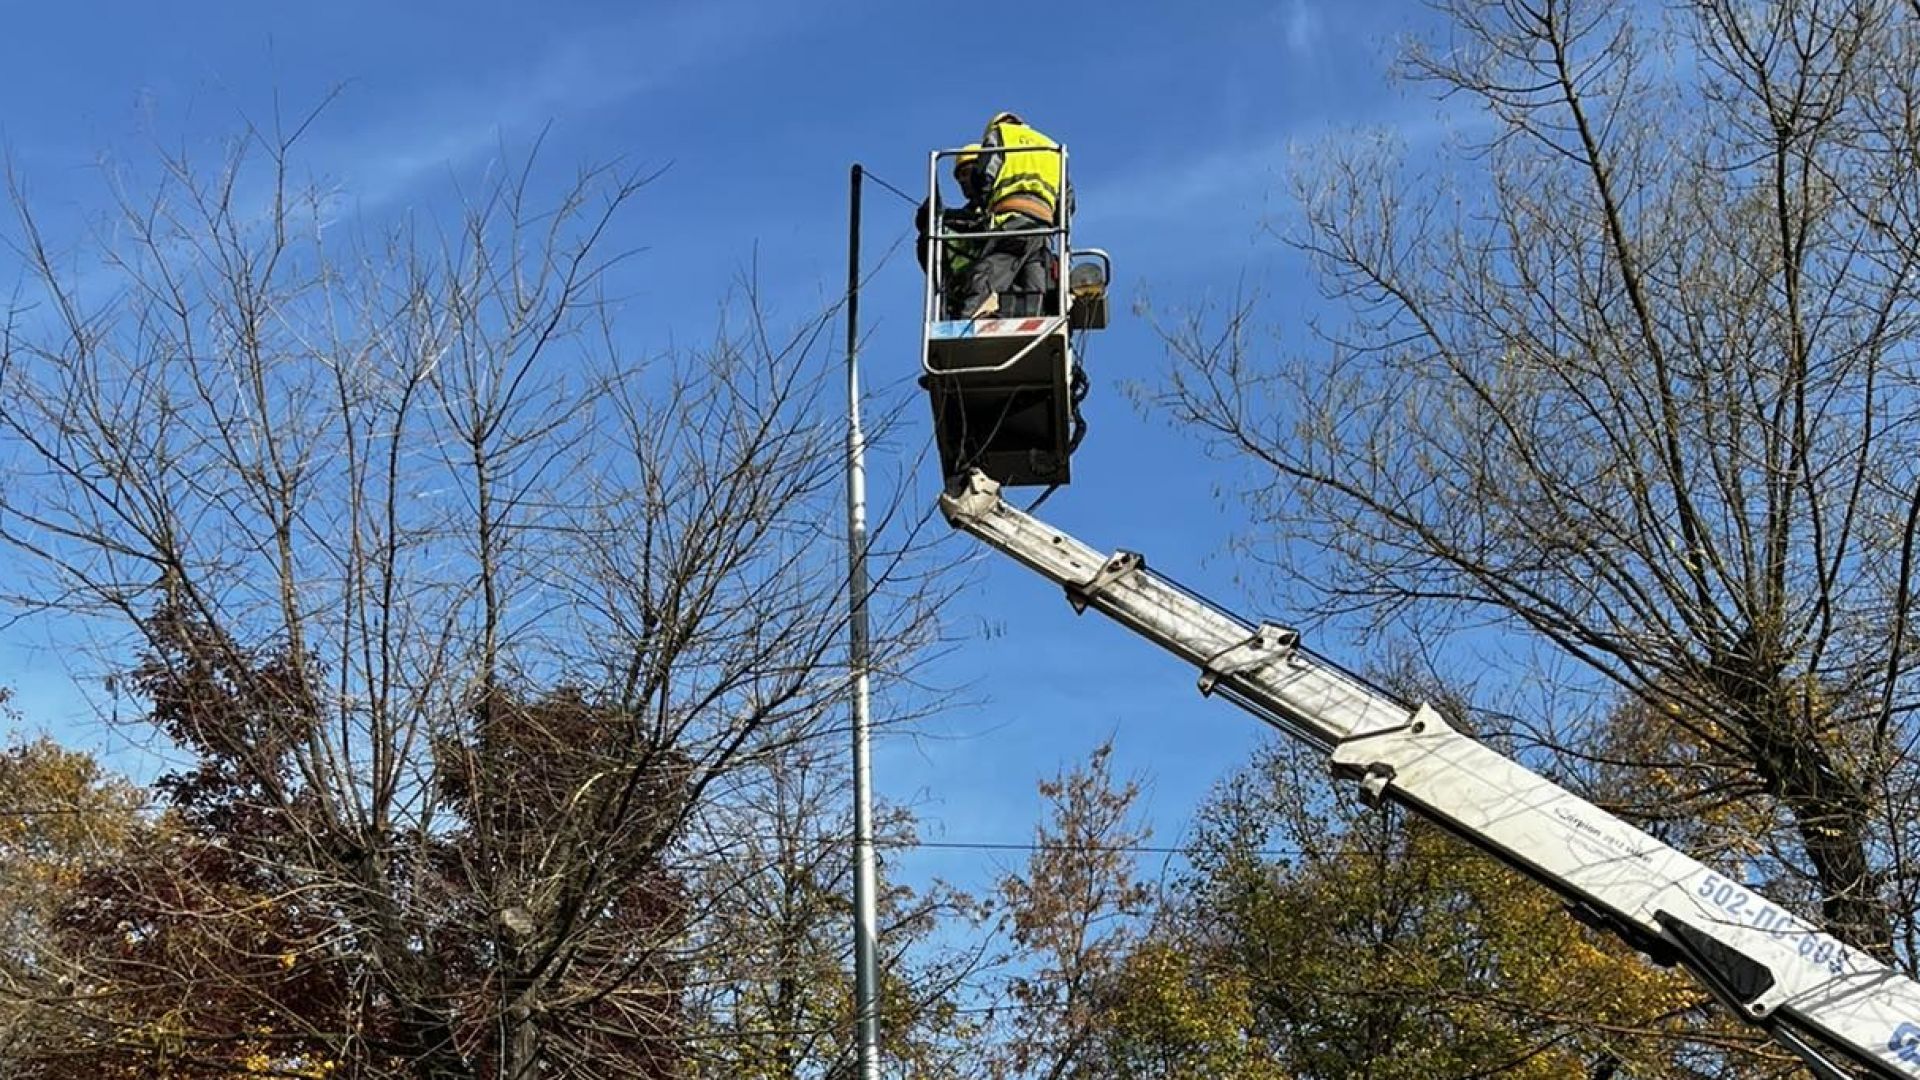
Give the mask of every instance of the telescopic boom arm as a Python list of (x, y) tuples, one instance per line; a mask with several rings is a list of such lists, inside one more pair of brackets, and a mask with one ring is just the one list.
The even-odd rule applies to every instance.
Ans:
[(1335, 775), (1355, 781), (1369, 805), (1390, 798), (1557, 892), (1581, 920), (1615, 934), (1658, 963), (1684, 965), (1733, 1011), (1800, 1055), (1822, 1080), (1920, 1078), (1920, 986), (1715, 871), (1461, 733), (1427, 705), (1409, 706), (1303, 648), (1295, 631), (1273, 623), (1251, 626), (1149, 571), (1137, 553), (1103, 554), (1006, 503), (993, 480), (974, 471), (940, 499), (950, 523), (1064, 587), (1076, 610), (1095, 609), (1198, 667), (1201, 693), (1222, 696), (1327, 754)]

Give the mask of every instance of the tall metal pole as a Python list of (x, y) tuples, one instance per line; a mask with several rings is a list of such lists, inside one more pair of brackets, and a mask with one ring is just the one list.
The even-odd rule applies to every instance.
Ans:
[(860, 393), (857, 361), (860, 270), (859, 252), (862, 168), (857, 162), (850, 170), (849, 252), (846, 327), (847, 415), (847, 491), (850, 609), (850, 662), (853, 747), (854, 819), (855, 994), (859, 1080), (878, 1080), (878, 989), (876, 887), (869, 739), (869, 623), (867, 606), (866, 523), (863, 435), (860, 422)]

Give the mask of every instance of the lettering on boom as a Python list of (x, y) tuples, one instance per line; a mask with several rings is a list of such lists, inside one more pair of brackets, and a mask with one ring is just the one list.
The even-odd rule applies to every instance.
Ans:
[(1904, 1022), (1897, 1027), (1889, 1040), (1888, 1049), (1893, 1052), (1898, 1059), (1908, 1064), (1920, 1065), (1920, 1025), (1910, 1022)]
[[(1696, 889), (1697, 895), (1707, 900), (1727, 916), (1729, 922), (1759, 931), (1792, 946), (1803, 961), (1836, 976), (1843, 975), (1854, 966), (1850, 951), (1836, 940), (1818, 932), (1809, 924), (1772, 905), (1730, 880), (1708, 870)], [(1916, 1036), (1920, 1036), (1920, 1028), (1916, 1028)], [(1919, 1047), (1913, 1053), (1920, 1055)], [(1920, 1056), (1914, 1062), (1920, 1065)]]
[(1624, 857), (1644, 862), (1648, 861), (1657, 849), (1652, 844), (1637, 846), (1605, 830), (1566, 807), (1557, 807), (1553, 812), (1555, 818), (1570, 831), (1564, 838), (1572, 846), (1577, 846), (1605, 858)]

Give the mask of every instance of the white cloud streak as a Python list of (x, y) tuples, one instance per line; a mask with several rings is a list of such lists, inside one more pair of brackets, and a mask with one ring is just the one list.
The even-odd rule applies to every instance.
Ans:
[(479, 90), (471, 80), (439, 87), (391, 110), (397, 119), (314, 146), (315, 156), (344, 179), (348, 197), (364, 209), (396, 202), (434, 173), (466, 166), (494, 151), (504, 137), (531, 135), (552, 120), (626, 102), (710, 67), (733, 60), (791, 28), (797, 6), (771, 7), (745, 0), (693, 4), (664, 15), (652, 11), (614, 24), (584, 27), (566, 34), (520, 71), (486, 79)]
[(1323, 119), (1189, 155), (1172, 167), (1152, 167), (1135, 171), (1082, 190), (1077, 197), (1076, 229), (1085, 224), (1108, 228), (1143, 223), (1176, 223), (1202, 217), (1216, 217), (1238, 205), (1263, 202), (1268, 195), (1285, 195), (1285, 180), (1303, 151), (1333, 139), (1348, 139), (1368, 134), (1387, 138), (1413, 157), (1433, 152), (1451, 138), (1472, 138), (1491, 131), (1491, 120), (1481, 112), (1435, 106), (1431, 113), (1404, 112), (1337, 125)]
[(1288, 53), (1296, 62), (1310, 59), (1317, 50), (1324, 32), (1324, 21), (1319, 11), (1310, 0), (1288, 0), (1283, 11), (1284, 40)]

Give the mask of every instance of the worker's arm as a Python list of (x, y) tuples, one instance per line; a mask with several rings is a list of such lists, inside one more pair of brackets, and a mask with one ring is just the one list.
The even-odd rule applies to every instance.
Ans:
[(986, 225), (984, 212), (976, 205), (970, 204), (966, 207), (951, 209), (942, 209), (941, 214), (941, 228), (944, 233), (972, 233), (985, 231)]
[(981, 140), (982, 149), (976, 166), (977, 188), (983, 197), (992, 190), (996, 183), (1003, 164), (1004, 155), (994, 151), (1004, 145), (998, 124), (988, 128)]
[(927, 269), (930, 245), (931, 200), (925, 200), (919, 206), (916, 212), (915, 221), (917, 237), (916, 242), (916, 256), (923, 272)]

